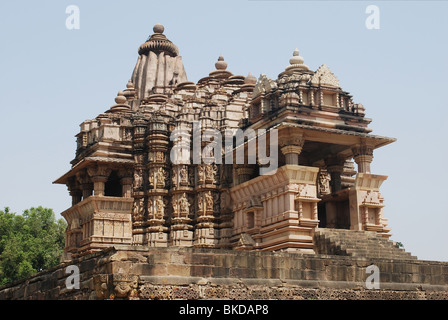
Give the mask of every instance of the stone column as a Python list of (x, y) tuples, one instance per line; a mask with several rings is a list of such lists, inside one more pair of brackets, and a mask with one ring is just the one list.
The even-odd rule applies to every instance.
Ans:
[(83, 183), (82, 186), (82, 195), (83, 199), (85, 199), (91, 196), (93, 192), (93, 184), (91, 183)]
[(145, 230), (147, 239), (147, 245), (151, 247), (168, 247), (168, 233), (169, 229), (166, 225), (166, 220), (170, 213), (170, 206), (167, 205), (170, 203), (168, 196), (170, 186), (169, 183), (169, 176), (168, 155), (170, 139), (170, 133), (168, 124), (169, 120), (163, 117), (158, 117), (149, 122), (145, 144), (148, 148), (148, 157), (146, 167), (148, 174), (148, 190), (145, 192), (147, 197), (147, 209), (148, 215), (147, 226)]
[(87, 169), (87, 172), (93, 182), (94, 195), (97, 196), (104, 196), (105, 184), (106, 183), (111, 172), (111, 168), (110, 170), (107, 166), (101, 165), (100, 166), (92, 167)]
[(92, 195), (93, 187), (93, 185), (86, 171), (81, 171), (83, 172), (78, 172), (76, 175), (76, 179), (80, 186), (81, 187), (82, 195), (83, 200), (84, 200), (90, 196)]
[(121, 178), (120, 182), (122, 186), (122, 196), (126, 198), (131, 198), (132, 194), (132, 190), (133, 178), (131, 177), (124, 177), (122, 178)]
[(249, 181), (254, 171), (254, 168), (249, 165), (241, 165), (236, 168), (238, 179), (239, 184)]
[(305, 140), (302, 134), (295, 132), (291, 131), (287, 131), (287, 132), (283, 134), (279, 141), (280, 147), (281, 152), (285, 155), (285, 160), (287, 165), (299, 165), (299, 156), (302, 150)]
[(335, 193), (341, 190), (342, 186), (341, 185), (341, 176), (344, 169), (344, 165), (345, 159), (337, 157), (326, 158), (327, 170), (327, 172), (330, 173), (331, 178), (330, 183), (332, 191), (330, 192)]
[(365, 144), (360, 144), (362, 145), (357, 145), (353, 147), (352, 146), (353, 157), (358, 166), (358, 172), (361, 173), (370, 173), (371, 171), (370, 169), (370, 165), (373, 159), (373, 147)]
[(92, 177), (94, 191), (94, 195), (97, 196), (104, 196), (105, 184), (107, 181), (108, 177), (102, 176), (96, 176)]
[(281, 152), (285, 155), (286, 163), (286, 164), (295, 165), (299, 165), (299, 156), (302, 150), (302, 146), (290, 145), (282, 148), (281, 147)]
[(82, 201), (82, 190), (78, 189), (72, 189), (74, 190), (70, 190), (70, 194), (72, 197), (72, 206), (73, 206)]
[(120, 178), (120, 183), (122, 186), (122, 197), (129, 198), (133, 197), (132, 196), (133, 176), (133, 169), (129, 168), (123, 168), (118, 171), (118, 175)]

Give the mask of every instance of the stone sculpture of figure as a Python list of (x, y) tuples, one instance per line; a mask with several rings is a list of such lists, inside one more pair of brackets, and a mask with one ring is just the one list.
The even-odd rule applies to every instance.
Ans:
[(195, 182), (194, 169), (193, 167), (189, 167), (189, 183), (190, 185), (194, 185)]
[(180, 181), (181, 183), (185, 183), (188, 184), (188, 170), (184, 167), (186, 166), (182, 166), (179, 172), (180, 177)]
[(185, 193), (184, 192), (182, 196), (179, 200), (179, 204), (180, 212), (183, 216), (187, 216), (189, 214), (189, 210), (190, 204), (187, 198)]
[(173, 169), (172, 174), (172, 182), (173, 186), (177, 186), (177, 170), (175, 169)]
[(156, 152), (156, 161), (159, 162), (164, 162), (164, 156), (163, 152)]
[(130, 130), (125, 130), (124, 133), (124, 139), (128, 141), (132, 140), (132, 131)]
[(206, 180), (212, 181), (213, 184), (215, 181), (215, 177), (216, 173), (215, 169), (211, 164), (207, 164), (205, 167)]
[(163, 219), (164, 213), (164, 203), (163, 199), (160, 198), (156, 200), (156, 211), (155, 218), (158, 219)]
[(198, 200), (198, 209), (199, 213), (204, 213), (204, 200), (203, 195), (199, 195)]
[(154, 183), (154, 174), (152, 170), (151, 170), (149, 174), (148, 181), (151, 186), (155, 186)]
[(159, 168), (159, 169), (156, 173), (157, 188), (159, 186), (163, 188), (165, 187), (165, 170), (163, 168)]
[(142, 198), (138, 199), (136, 199), (134, 203), (133, 214), (135, 222), (136, 221), (140, 221), (141, 219), (142, 221), (144, 209), (143, 211), (144, 203), (144, 199)]
[(134, 189), (140, 189), (142, 186), (143, 182), (142, 171), (140, 170), (134, 172)]
[(173, 210), (173, 214), (176, 216), (178, 214), (179, 210), (178, 207), (179, 209), (179, 204), (177, 200), (173, 200), (172, 202)]
[(213, 199), (212, 195), (210, 191), (209, 190), (206, 194), (205, 192), (206, 211), (213, 211)]
[(198, 178), (199, 182), (203, 182), (204, 178), (204, 167), (201, 165), (199, 165), (198, 168)]
[(329, 174), (325, 172), (321, 172), (321, 173), (319, 176), (319, 189), (321, 194), (326, 194), (330, 193), (329, 187), (329, 183), (330, 179)]

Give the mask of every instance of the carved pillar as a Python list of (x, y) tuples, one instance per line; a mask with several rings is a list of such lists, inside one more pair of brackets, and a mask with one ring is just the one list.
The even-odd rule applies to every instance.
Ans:
[(251, 177), (254, 172), (254, 168), (252, 166), (248, 165), (241, 165), (237, 167), (236, 170), (238, 177), (239, 184), (243, 183), (250, 180)]
[(216, 220), (219, 214), (219, 194), (218, 190), (219, 176), (218, 168), (216, 164), (203, 164), (197, 166), (197, 171), (198, 177), (195, 192), (197, 196), (197, 215), (195, 221), (194, 239), (193, 243), (195, 247), (206, 247), (213, 248), (218, 245), (218, 236)]
[(78, 189), (72, 189), (74, 190), (70, 190), (70, 194), (72, 197), (72, 206), (73, 206), (82, 201), (82, 190)]
[(133, 197), (132, 196), (133, 176), (132, 177), (133, 170), (129, 168), (123, 168), (118, 171), (118, 175), (120, 178), (120, 183), (122, 187), (122, 197), (129, 198)]
[(152, 120), (148, 123), (148, 127), (146, 141), (148, 148), (148, 160), (146, 166), (148, 173), (149, 188), (146, 193), (147, 197), (147, 206), (148, 218), (146, 222), (147, 226), (145, 230), (147, 239), (147, 244), (152, 247), (168, 247), (168, 234), (169, 228), (165, 225), (166, 219), (169, 215), (170, 206), (168, 205), (170, 202), (168, 197), (169, 181), (169, 168), (167, 164), (167, 158), (169, 143), (169, 136), (168, 119), (165, 119), (163, 115)]
[(214, 214), (216, 210), (214, 210), (219, 198), (219, 194), (209, 190), (200, 192), (198, 196), (198, 216), (196, 220), (195, 232), (194, 247), (214, 247), (217, 245), (218, 241), (215, 234), (214, 222), (215, 218)]
[(67, 187), (69, 191), (69, 193), (72, 198), (72, 206), (73, 206), (82, 201), (82, 190), (80, 185), (74, 176), (73, 178), (70, 178), (68, 184), (67, 182)]
[(124, 177), (122, 178), (121, 178), (120, 182), (122, 186), (122, 196), (126, 198), (131, 198), (132, 190), (133, 177)]
[(281, 152), (285, 155), (286, 163), (287, 164), (295, 165), (299, 165), (299, 156), (302, 150), (302, 146), (290, 145), (282, 148), (281, 147)]
[(331, 178), (330, 182), (331, 188), (332, 193), (335, 193), (341, 190), (342, 186), (341, 181), (341, 176), (344, 169), (344, 165), (345, 159), (337, 157), (331, 157), (327, 159), (326, 160), (327, 168), (327, 172), (330, 173)]
[(104, 196), (105, 184), (107, 181), (108, 177), (100, 176), (93, 176), (92, 179), (94, 186), (94, 195), (97, 196)]
[(192, 220), (190, 217), (190, 212), (193, 208), (192, 207), (190, 198), (186, 192), (182, 193), (174, 194), (172, 198), (173, 214), (171, 221), (172, 222), (170, 236), (171, 241), (171, 245), (176, 246), (191, 247), (193, 244), (193, 231)]
[(370, 165), (373, 159), (373, 147), (365, 144), (360, 144), (362, 145), (357, 145), (353, 147), (352, 146), (353, 157), (358, 166), (358, 172), (361, 173), (370, 173), (371, 171), (370, 169)]
[(299, 156), (302, 150), (305, 140), (302, 134), (288, 130), (280, 139), (280, 145), (281, 151), (285, 156), (286, 164), (293, 165), (299, 165)]
[(195, 210), (194, 205), (194, 196), (191, 196), (195, 182), (194, 168), (189, 165), (190, 161), (190, 153), (191, 125), (183, 120), (178, 120), (173, 134), (176, 138), (173, 142), (173, 146), (170, 152), (170, 157), (172, 164), (171, 177), (172, 187), (170, 191), (171, 195), (171, 202), (172, 212), (170, 230), (170, 243), (172, 246), (187, 247), (193, 246), (194, 231), (193, 220)]
[(82, 185), (82, 193), (83, 199), (85, 199), (91, 196), (93, 192), (93, 184), (91, 183), (85, 183), (83, 184)]
[(111, 169), (103, 165), (98, 165), (100, 166), (92, 167), (87, 169), (87, 172), (93, 182), (94, 195), (97, 196), (104, 196), (105, 184), (111, 172)]
[(77, 180), (81, 186), (82, 194), (83, 199), (85, 199), (92, 195), (93, 189), (93, 184), (86, 172), (79, 172), (76, 176)]

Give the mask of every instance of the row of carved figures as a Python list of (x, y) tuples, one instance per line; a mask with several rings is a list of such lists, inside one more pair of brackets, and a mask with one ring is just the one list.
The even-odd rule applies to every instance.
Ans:
[[(213, 213), (217, 211), (217, 206), (220, 206), (220, 194), (215, 192), (207, 191), (198, 193), (197, 202), (197, 211), (200, 216), (207, 215), (213, 215)], [(192, 212), (190, 210), (193, 200), (188, 197), (186, 193), (172, 196), (171, 203), (173, 217), (179, 217), (188, 218)], [(164, 196), (154, 196), (147, 199), (147, 204), (148, 216), (154, 219), (161, 220), (164, 218), (166, 209), (170, 203)], [(135, 199), (133, 211), (133, 215), (134, 221), (142, 221), (144, 216), (145, 208), (145, 202), (143, 197), (138, 199)], [(228, 194), (224, 193), (221, 197), (222, 199)]]
[[(185, 165), (176, 165), (172, 171), (172, 186), (185, 185), (194, 185), (194, 167), (189, 168)], [(150, 186), (156, 188), (164, 188), (167, 186), (168, 174), (167, 170), (163, 166), (149, 169), (148, 181)], [(217, 183), (216, 175), (217, 177), (218, 168), (216, 164), (206, 164), (202, 165), (198, 165), (198, 184), (208, 183), (212, 184)], [(143, 173), (143, 169), (139, 169), (134, 171), (134, 190), (141, 190), (144, 182)]]

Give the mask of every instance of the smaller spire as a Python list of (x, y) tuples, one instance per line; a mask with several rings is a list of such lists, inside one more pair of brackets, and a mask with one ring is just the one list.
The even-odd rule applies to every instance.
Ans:
[(226, 61), (224, 59), (223, 55), (221, 54), (218, 59), (218, 60), (215, 64), (215, 68), (217, 69), (209, 73), (209, 76), (215, 78), (221, 78), (226, 79), (232, 76), (233, 75), (230, 71), (226, 70), (228, 65)]
[(130, 79), (127, 84), (127, 86), (126, 84), (127, 89), (134, 89), (134, 85), (131, 79)]
[(251, 84), (255, 85), (257, 81), (257, 78), (254, 76), (249, 72), (248, 76), (245, 78), (244, 83), (247, 84)]
[(125, 96), (124, 95), (123, 91), (119, 91), (116, 98), (115, 97), (115, 102), (119, 105), (126, 104), (127, 100)]
[(299, 54), (299, 50), (296, 48), (293, 53), (293, 56), (289, 61), (291, 65), (298, 64), (303, 64), (304, 60)]
[(303, 64), (304, 60), (304, 58), (299, 55), (299, 50), (296, 48), (293, 53), (293, 54), (292, 58), (289, 61), (290, 65), (286, 67), (286, 71), (293, 70), (307, 70), (309, 69), (308, 66)]
[(106, 113), (113, 112), (129, 112), (131, 108), (127, 103), (127, 99), (123, 91), (119, 91), (116, 98), (115, 99), (116, 104), (110, 107), (110, 109), (106, 111)]
[(225, 62), (224, 58), (221, 53), (218, 59), (218, 60), (215, 64), (216, 71), (217, 70), (226, 70), (227, 66), (228, 66), (227, 62)]

